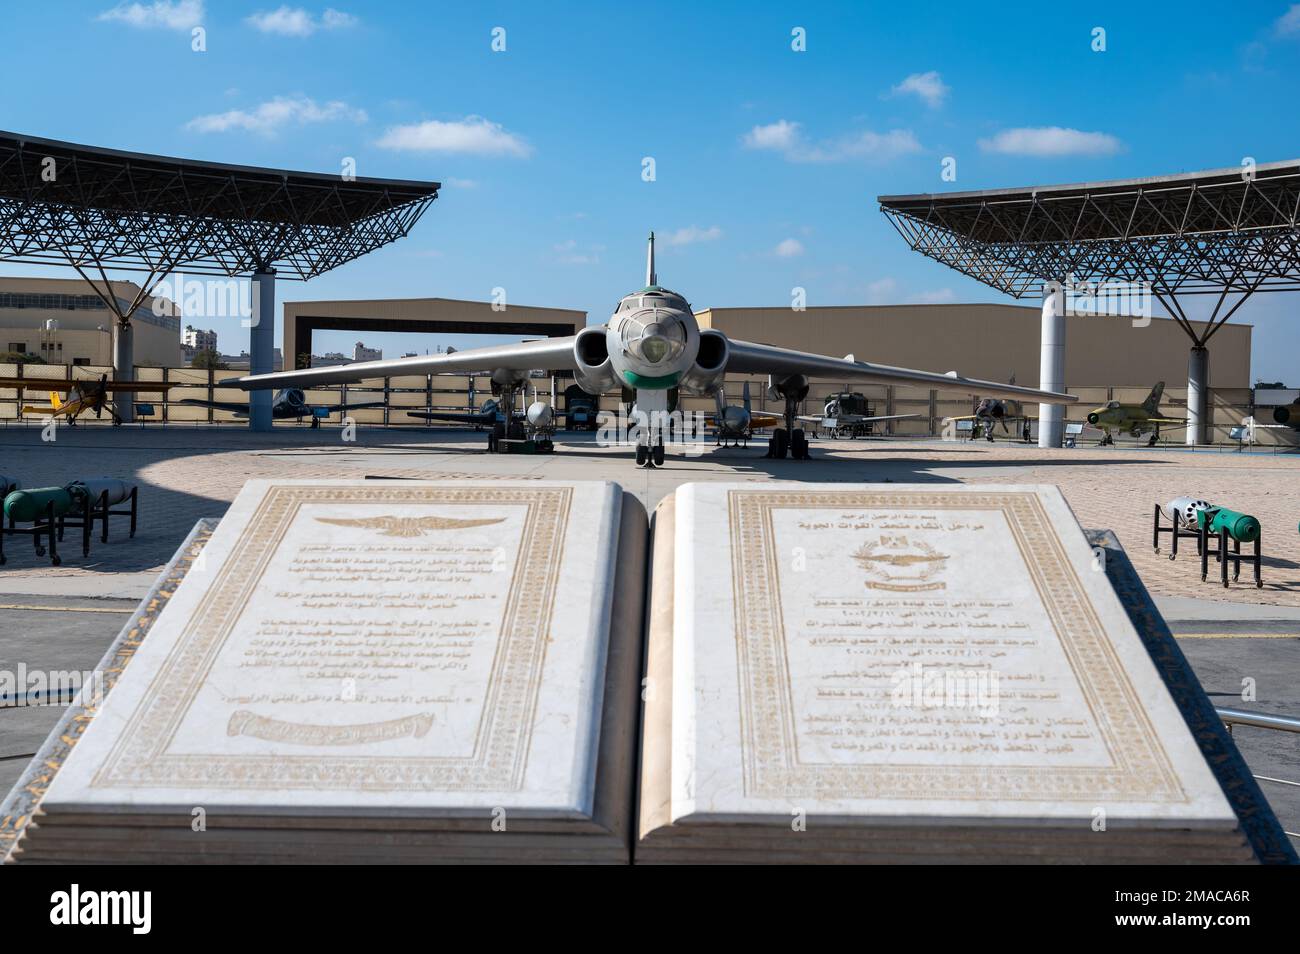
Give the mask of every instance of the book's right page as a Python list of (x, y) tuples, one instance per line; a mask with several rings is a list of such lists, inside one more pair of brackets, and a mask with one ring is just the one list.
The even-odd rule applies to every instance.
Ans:
[(800, 813), (846, 824), (869, 820), (908, 825), (961, 819), (964, 824), (1095, 825), (1099, 814), (1118, 827), (1232, 829), (1235, 817), (1061, 493), (1054, 486), (696, 483), (678, 489), (675, 500), (672, 666), (671, 823), (771, 821)]

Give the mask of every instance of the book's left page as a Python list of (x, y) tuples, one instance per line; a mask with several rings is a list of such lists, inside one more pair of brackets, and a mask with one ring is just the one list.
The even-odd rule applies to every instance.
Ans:
[(603, 483), (366, 481), (249, 481), (45, 795), (43, 814), (188, 812), (193, 805), (232, 815), (457, 817), (501, 806), (521, 818), (586, 820), (592, 813), (622, 503), (618, 486)]

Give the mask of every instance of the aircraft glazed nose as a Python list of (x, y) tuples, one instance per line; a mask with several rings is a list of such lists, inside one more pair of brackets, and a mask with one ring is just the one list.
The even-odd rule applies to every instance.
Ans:
[(641, 351), (646, 360), (656, 364), (662, 362), (670, 350), (668, 341), (660, 335), (651, 335), (641, 340)]

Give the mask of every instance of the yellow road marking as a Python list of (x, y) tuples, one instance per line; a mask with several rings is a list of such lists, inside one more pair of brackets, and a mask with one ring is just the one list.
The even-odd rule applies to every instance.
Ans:
[(62, 612), (112, 613), (129, 615), (135, 612), (135, 608), (81, 607), (67, 607), (21, 604), (0, 604), (0, 610), (16, 610)]

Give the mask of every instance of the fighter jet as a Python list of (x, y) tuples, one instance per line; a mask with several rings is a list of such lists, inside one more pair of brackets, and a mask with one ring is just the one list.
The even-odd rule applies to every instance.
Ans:
[[(664, 461), (664, 442), (671, 425), (669, 392), (708, 396), (715, 393), (728, 373), (755, 373), (769, 375), (768, 397), (784, 404), (783, 425), (772, 433), (770, 453), (777, 458), (808, 458), (808, 442), (802, 428), (796, 428), (798, 407), (808, 393), (810, 377), (955, 390), (1063, 404), (1075, 402), (1076, 396), (963, 378), (954, 372), (938, 373), (872, 364), (731, 339), (716, 329), (701, 330), (685, 297), (657, 283), (653, 232), (649, 240), (645, 286), (621, 298), (605, 326), (588, 326), (577, 335), (431, 355), (249, 376), (233, 382), (245, 390), (285, 387), (309, 387), (374, 378), (490, 369), (493, 389), (512, 428), (516, 396), (534, 370), (569, 372), (586, 392), (597, 395), (621, 387), (631, 404), (629, 439), (635, 441), (638, 466), (661, 466)], [(493, 431), (507, 427), (500, 421)]]
[[(971, 429), (971, 441), (982, 434), (988, 442), (993, 442), (996, 425), (1000, 424), (1005, 434), (1011, 435), (1010, 422), (1019, 422), (1022, 441), (1029, 442), (1029, 426), (1032, 420), (1024, 412), (1022, 402), (1016, 400), (982, 397), (976, 406), (973, 414), (946, 418), (944, 422), (970, 421), (980, 426)], [(1011, 374), (1008, 384), (1015, 385), (1015, 375)]]
[[(307, 403), (303, 389), (288, 387), (277, 392), (272, 408), (273, 418), (277, 420), (311, 418), (311, 428), (318, 428), (322, 414), (345, 413), (350, 410), (385, 406), (383, 401), (352, 404), (314, 405)], [(246, 417), (248, 413), (247, 403), (210, 401), (198, 399), (184, 399), (178, 403), (187, 405), (228, 411), (240, 417)]]
[(782, 417), (766, 412), (754, 412), (751, 407), (750, 383), (746, 381), (743, 386), (742, 405), (726, 405), (725, 390), (720, 386), (713, 392), (717, 407), (716, 414), (705, 416), (705, 423), (715, 429), (715, 446), (746, 446), (756, 428), (775, 427), (783, 421)]
[[(847, 391), (829, 396), (823, 408), (823, 415), (800, 415), (798, 421), (813, 424), (816, 434), (827, 434), (834, 439), (863, 437), (868, 434), (868, 425), (919, 418), (920, 414), (869, 415), (867, 402), (863, 394)], [(850, 355), (846, 360), (853, 360)]]
[[(111, 395), (117, 393), (162, 392), (167, 391), (167, 386), (160, 383), (130, 382), (109, 382), (105, 374), (97, 380), (84, 380), (71, 382), (63, 399), (56, 390), (49, 390), (50, 405), (29, 405), (22, 408), (22, 413), (49, 416), (66, 416), (68, 425), (75, 425), (78, 416), (88, 410), (93, 411), (96, 418), (101, 418), (104, 411), (108, 411), (115, 427), (123, 422), (112, 405)], [(38, 379), (26, 378), (0, 378), (0, 388), (23, 388), (30, 389), (41, 387), (43, 383)], [(56, 381), (46, 381), (44, 386), (64, 383)]]
[(1091, 411), (1086, 418), (1089, 424), (1102, 430), (1105, 434), (1098, 446), (1114, 445), (1114, 432), (1127, 433), (1136, 438), (1147, 432), (1152, 432), (1147, 446), (1154, 446), (1158, 438), (1160, 425), (1186, 426), (1187, 420), (1164, 417), (1159, 411), (1159, 404), (1165, 384), (1162, 380), (1156, 384), (1146, 399), (1140, 404), (1123, 404), (1114, 400)]

